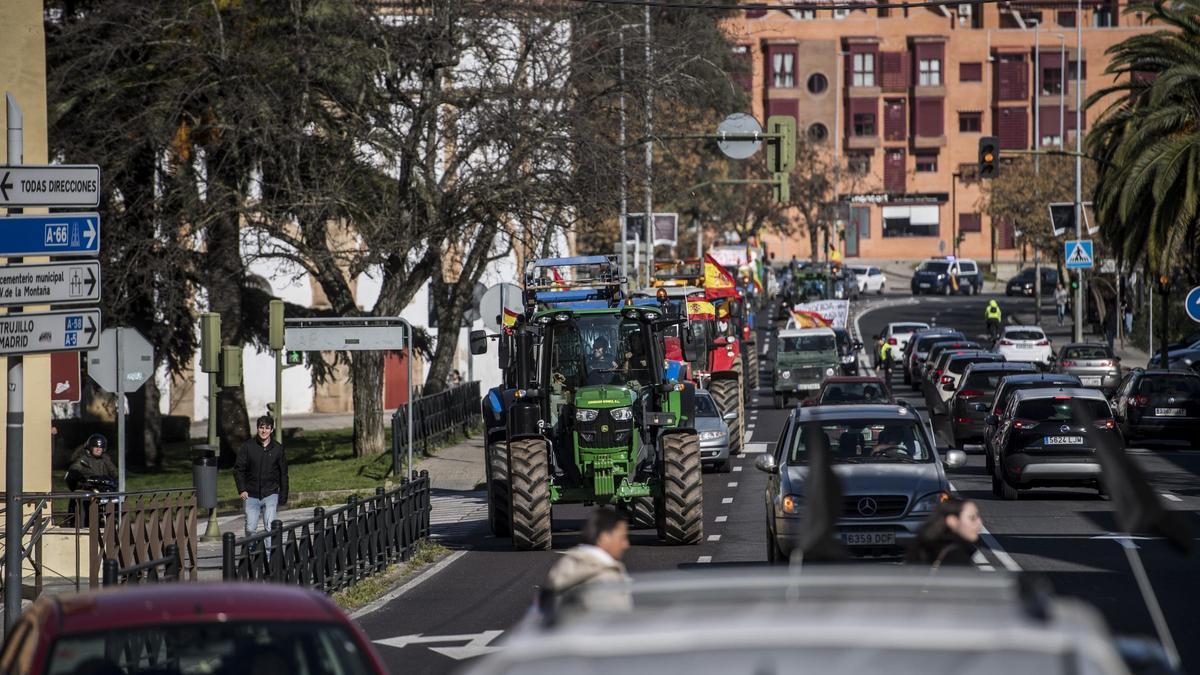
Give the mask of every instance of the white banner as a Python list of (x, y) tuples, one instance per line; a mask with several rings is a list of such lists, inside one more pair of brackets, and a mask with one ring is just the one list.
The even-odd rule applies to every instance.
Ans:
[(847, 327), (850, 304), (848, 300), (823, 300), (805, 303), (799, 303), (794, 306), (794, 311), (811, 312), (817, 314), (831, 322), (831, 327), (842, 328)]

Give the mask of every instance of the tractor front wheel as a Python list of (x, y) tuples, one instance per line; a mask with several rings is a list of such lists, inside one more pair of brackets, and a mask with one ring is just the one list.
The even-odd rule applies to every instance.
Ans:
[(653, 497), (634, 497), (630, 502), (626, 508), (630, 523), (629, 525), (630, 529), (651, 529), (656, 527), (655, 508)]
[(750, 344), (745, 346), (748, 350), (748, 372), (747, 374), (750, 387), (752, 393), (757, 393), (760, 384), (759, 359), (759, 355), (755, 345)]
[(661, 524), (660, 533), (667, 543), (675, 545), (698, 544), (703, 540), (703, 518), (702, 467), (700, 457), (699, 438), (696, 433), (674, 433), (664, 435), (662, 439), (662, 474), (663, 496), (658, 502), (663, 511), (658, 520)]
[(549, 448), (547, 442), (537, 438), (509, 442), (512, 522), (512, 536), (514, 548), (521, 550), (548, 550), (551, 546), (551, 505), (549, 475)]
[(730, 412), (736, 412), (738, 416), (735, 420), (728, 421), (731, 454), (737, 454), (743, 451), (742, 419), (744, 411), (742, 395), (739, 381), (735, 379), (711, 379), (708, 388), (720, 411), (724, 415)]
[(511, 503), (508, 452), (508, 446), (503, 443), (494, 443), (487, 446), (487, 490), (489, 527), (493, 535), (499, 537), (511, 536)]

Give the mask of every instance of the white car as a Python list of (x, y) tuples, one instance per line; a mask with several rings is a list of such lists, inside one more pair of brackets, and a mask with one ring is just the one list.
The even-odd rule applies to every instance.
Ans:
[(855, 274), (859, 287), (860, 293), (874, 292), (881, 295), (884, 293), (886, 282), (886, 277), (882, 271), (877, 267), (867, 267), (853, 266), (849, 269)]
[(914, 333), (919, 330), (924, 330), (930, 328), (928, 324), (920, 322), (892, 322), (888, 324), (884, 334), (884, 339), (896, 349), (897, 356), (902, 353)]
[(1041, 328), (1037, 326), (1008, 325), (1003, 327), (1003, 331), (994, 346), (994, 351), (1005, 356), (1008, 361), (1029, 362), (1045, 366), (1049, 365), (1053, 352), (1050, 341)]

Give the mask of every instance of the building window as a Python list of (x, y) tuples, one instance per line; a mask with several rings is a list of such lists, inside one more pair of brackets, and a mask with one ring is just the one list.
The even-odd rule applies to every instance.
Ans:
[(820, 73), (814, 73), (807, 79), (807, 88), (810, 93), (816, 95), (824, 93), (828, 87), (828, 82), (827, 77)]
[(935, 204), (929, 205), (899, 206), (883, 206), (883, 226), (883, 237), (934, 237), (939, 236), (939, 207)]
[(850, 14), (849, 10), (845, 9), (835, 9), (832, 13), (833, 18), (837, 20), (841, 20), (846, 18)]
[(1041, 146), (1046, 147), (1061, 146), (1062, 144), (1060, 135), (1043, 135), (1041, 139)]
[(794, 66), (795, 54), (791, 52), (777, 51), (772, 54), (773, 81), (772, 83), (774, 88), (791, 88), (795, 86), (794, 71)]
[(868, 174), (870, 172), (871, 160), (871, 154), (867, 153), (848, 153), (847, 158), (847, 170), (852, 175), (859, 176)]
[(859, 87), (871, 87), (875, 86), (875, 55), (872, 53), (855, 53), (853, 56), (853, 63), (852, 86)]
[(980, 133), (982, 125), (982, 112), (959, 112), (959, 133)]
[(935, 153), (919, 153), (915, 155), (915, 171), (919, 173), (932, 173), (937, 172), (937, 165), (938, 155)]
[(1056, 95), (1062, 93), (1063, 89), (1062, 75), (1062, 71), (1061, 67), (1048, 67), (1042, 69), (1041, 88), (1041, 95)]
[[(1077, 79), (1077, 71), (1079, 67), (1079, 62), (1074, 60), (1069, 61), (1068, 74), (1068, 79), (1073, 80)], [(1087, 66), (1086, 61), (1082, 63), (1082, 71), (1081, 75), (1082, 79), (1087, 79)]]
[(859, 137), (872, 137), (876, 135), (875, 126), (875, 114), (871, 113), (856, 113), (853, 117), (853, 135)]
[(801, 20), (810, 20), (815, 19), (815, 10), (808, 9), (804, 10), (788, 10), (788, 12), (793, 18)]
[(920, 59), (918, 63), (918, 84), (921, 86), (939, 86), (942, 84), (941, 75), (941, 59)]
[(828, 137), (828, 129), (823, 123), (815, 123), (809, 126), (807, 133), (809, 140), (815, 143), (823, 143)]
[(982, 232), (982, 227), (981, 216), (977, 213), (959, 213), (959, 231), (964, 233), (975, 232)]
[(965, 82), (981, 82), (982, 78), (983, 70), (981, 62), (964, 62), (960, 64), (960, 81)]
[(1076, 16), (1074, 11), (1059, 11), (1057, 14), (1057, 22), (1060, 27), (1075, 27), (1075, 18)]

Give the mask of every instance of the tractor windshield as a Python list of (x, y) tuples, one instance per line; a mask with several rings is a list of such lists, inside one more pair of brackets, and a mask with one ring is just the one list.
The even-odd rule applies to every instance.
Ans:
[(551, 324), (551, 355), (550, 364), (552, 383), (571, 389), (588, 385), (617, 384), (635, 384), (644, 385), (652, 383), (649, 368), (651, 360), (645, 326), (635, 321), (625, 320), (618, 314), (577, 315), (574, 321)]

